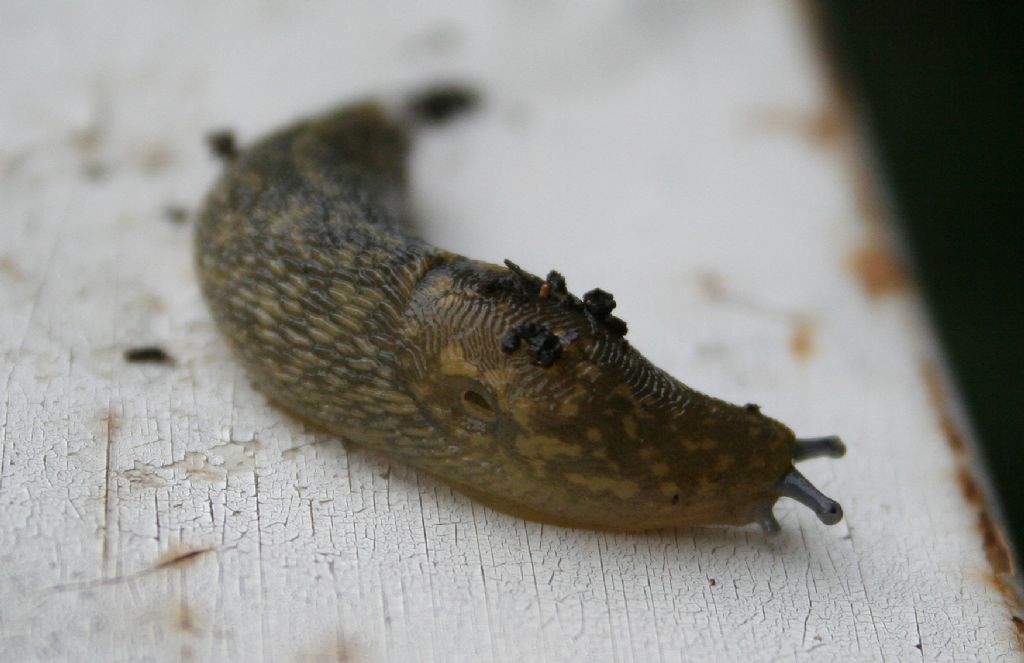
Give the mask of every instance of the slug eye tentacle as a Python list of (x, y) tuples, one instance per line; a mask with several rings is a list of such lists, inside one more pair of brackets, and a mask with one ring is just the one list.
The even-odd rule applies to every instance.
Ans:
[(779, 495), (793, 499), (810, 508), (817, 516), (821, 522), (827, 525), (833, 525), (841, 521), (843, 517), (843, 511), (840, 504), (823, 494), (796, 469), (790, 469), (777, 484)]
[(846, 446), (838, 436), (825, 436), (827, 437), (799, 439), (796, 440), (796, 447), (793, 458), (794, 462), (798, 462), (809, 459), (821, 457), (840, 458), (844, 456), (846, 452)]

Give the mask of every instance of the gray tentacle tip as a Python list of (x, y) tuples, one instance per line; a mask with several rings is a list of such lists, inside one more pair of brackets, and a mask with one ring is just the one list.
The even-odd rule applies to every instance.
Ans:
[(797, 439), (793, 460), (796, 462), (813, 458), (821, 457), (840, 458), (844, 456), (846, 452), (846, 446), (838, 436), (825, 436), (827, 437)]
[(776, 484), (780, 496), (788, 497), (799, 502), (813, 511), (822, 523), (829, 525), (835, 525), (843, 519), (843, 511), (840, 504), (823, 494), (796, 469), (792, 469)]

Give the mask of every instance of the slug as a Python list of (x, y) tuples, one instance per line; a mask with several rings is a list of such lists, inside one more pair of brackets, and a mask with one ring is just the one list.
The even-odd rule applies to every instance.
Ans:
[(823, 495), (793, 467), (795, 461), (820, 456), (840, 457), (846, 450), (839, 438), (796, 439), (792, 431), (751, 405), (735, 406), (693, 390), (648, 362), (625, 338), (627, 325), (613, 314), (615, 299), (600, 288), (575, 297), (557, 271), (540, 278), (507, 261), (504, 266), (478, 261), (434, 247), (411, 232), (406, 194), (406, 161), (413, 133), (470, 105), (472, 97), (451, 89), (431, 92), (396, 110), (374, 102), (357, 103), (287, 127), (244, 149), (225, 153), (226, 169), (208, 195), (195, 232), (195, 262), (203, 294), (214, 319), (253, 380), (273, 404), (318, 427), (422, 470), (493, 509), (527, 519), (573, 527), (626, 531), (713, 524), (760, 524), (767, 532), (780, 529), (771, 509), (779, 497), (790, 497), (809, 507), (825, 525), (842, 520), (841, 505)]

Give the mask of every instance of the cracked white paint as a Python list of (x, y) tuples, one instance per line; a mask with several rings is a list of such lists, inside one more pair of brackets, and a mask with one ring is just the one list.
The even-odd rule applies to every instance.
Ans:
[[(367, 661), (999, 660), (1019, 657), (1007, 608), (993, 587), (973, 516), (953, 481), (955, 469), (919, 371), (933, 344), (910, 293), (869, 300), (846, 268), (847, 258), (871, 232), (858, 205), (847, 156), (794, 130), (826, 104), (821, 73), (798, 9), (782, 2), (636, 3), (610, 1), (574, 5), (463, 3), (440, 9), (423, 3), (247, 4), (6, 3), (0, 10), (0, 455), (0, 659), (16, 661), (336, 660)], [(195, 209), (218, 168), (201, 143), (204, 132), (230, 125), (246, 140), (288, 119), (372, 90), (399, 91), (441, 74), (477, 81), (488, 103), (478, 116), (423, 140), (413, 168), (424, 232), (441, 246), (493, 261), (508, 257), (537, 273), (558, 267), (578, 292), (598, 285), (616, 293), (633, 342), (666, 369), (698, 388), (740, 402), (753, 401), (806, 435), (842, 432), (851, 449), (847, 459), (808, 463), (806, 473), (847, 509), (844, 524), (828, 529), (791, 502), (778, 505), (783, 534), (767, 540), (756, 528), (622, 535), (551, 528), (494, 513), (407, 468), (312, 433), (274, 409), (248, 384), (212, 327), (191, 272), (190, 228), (164, 218), (167, 205)], [(177, 360), (172, 366), (126, 365), (124, 348), (159, 343)], [(789, 352), (795, 322), (814, 333), (813, 351), (802, 359)], [(160, 567), (163, 554), (208, 549), (180, 565)]]

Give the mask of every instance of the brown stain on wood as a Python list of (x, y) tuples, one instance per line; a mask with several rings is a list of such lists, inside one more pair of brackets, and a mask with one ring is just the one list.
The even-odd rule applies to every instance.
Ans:
[(976, 511), (976, 527), (981, 538), (983, 550), (991, 571), (987, 579), (992, 587), (998, 590), (1012, 610), (1022, 605), (1013, 581), (1016, 573), (1013, 554), (1004, 535), (992, 516), (983, 491), (971, 469), (973, 462), (963, 434), (954, 417), (939, 368), (931, 361), (924, 361), (920, 367), (932, 408), (937, 413), (939, 426), (944, 438), (951, 449), (957, 467), (956, 478), (965, 502)]
[(140, 156), (140, 165), (143, 171), (150, 174), (154, 174), (165, 170), (175, 162), (176, 156), (174, 152), (169, 146), (159, 143), (155, 143), (144, 148)]
[(193, 611), (188, 604), (181, 603), (175, 612), (173, 624), (176, 629), (184, 633), (193, 635), (199, 631)]
[(770, 111), (762, 116), (760, 124), (765, 127), (793, 131), (813, 145), (831, 149), (844, 167), (855, 207), (861, 220), (874, 230), (883, 229), (889, 216), (888, 205), (871, 165), (870, 153), (865, 149), (863, 135), (855, 120), (856, 101), (849, 92), (851, 86), (832, 51), (833, 43), (824, 37), (818, 8), (807, 2), (803, 2), (803, 14), (810, 33), (815, 36), (814, 45), (818, 51), (815, 61), (820, 67), (819, 77), (823, 88), (818, 110), (814, 112)]
[(848, 123), (841, 105), (831, 95), (827, 95), (817, 110), (809, 112), (797, 109), (769, 109), (758, 112), (754, 120), (754, 126), (761, 130), (785, 132), (795, 134), (813, 146), (826, 149), (837, 149), (842, 147), (849, 137)]
[(978, 515), (978, 529), (982, 536), (983, 545), (989, 564), (997, 575), (1014, 574), (1012, 555), (1003, 533), (995, 523), (988, 511), (981, 509)]
[(297, 663), (354, 663), (360, 659), (356, 655), (354, 648), (350, 645), (343, 643), (329, 646), (321, 651), (302, 651), (295, 654), (291, 660)]
[(803, 16), (818, 52), (815, 61), (821, 66), (819, 77), (823, 85), (822, 110), (806, 131), (836, 146), (836, 153), (846, 172), (846, 179), (858, 217), (866, 225), (868, 237), (864, 244), (849, 255), (848, 266), (868, 296), (874, 298), (903, 293), (911, 284), (912, 278), (906, 264), (894, 251), (888, 222), (891, 217), (889, 204), (872, 165), (872, 154), (865, 146), (864, 136), (855, 119), (856, 100), (850, 93), (852, 87), (833, 49), (835, 44), (826, 37), (819, 7), (809, 2), (802, 2)]
[(803, 133), (810, 142), (825, 147), (833, 147), (841, 144), (844, 139), (848, 139), (849, 133), (847, 120), (839, 100), (830, 95), (817, 112), (805, 119), (803, 126)]
[(75, 132), (71, 136), (71, 142), (74, 147), (83, 152), (91, 152), (98, 147), (103, 137), (103, 132), (98, 123), (94, 123)]
[(930, 403), (938, 415), (940, 427), (947, 442), (958, 458), (967, 454), (967, 450), (964, 438), (950, 411), (948, 399), (939, 369), (935, 364), (929, 361), (923, 361), (921, 368), (922, 374), (927, 390)]
[(819, 110), (813, 113), (782, 110), (765, 111), (759, 118), (758, 125), (766, 129), (791, 131), (815, 146), (832, 149), (840, 156), (845, 166), (854, 204), (859, 216), (870, 228), (870, 239), (850, 256), (850, 267), (869, 296), (876, 297), (904, 291), (909, 281), (907, 269), (891, 250), (885, 247), (883, 240), (887, 208), (874, 174), (865, 164), (865, 159), (857, 142), (857, 132), (850, 121), (843, 96), (834, 86), (828, 86)]
[(792, 355), (799, 361), (806, 361), (812, 357), (816, 349), (817, 344), (816, 337), (816, 326), (810, 321), (801, 319), (796, 321), (791, 330), (789, 341), (789, 348)]
[(722, 277), (718, 273), (710, 271), (702, 271), (698, 276), (698, 280), (701, 291), (708, 300), (715, 301), (723, 301), (726, 297), (726, 292)]
[(112, 438), (120, 430), (121, 424), (121, 419), (114, 411), (114, 407), (109, 407), (99, 413), (99, 422), (104, 428), (107, 438)]
[(0, 256), (0, 274), (12, 281), (21, 282), (27, 280), (24, 273), (12, 257), (7, 255)]
[(140, 304), (147, 312), (155, 314), (165, 312), (166, 306), (162, 299), (157, 295), (153, 293), (147, 292), (142, 295), (140, 299)]
[(863, 162), (859, 156), (856, 160), (851, 158), (852, 163), (849, 169), (849, 180), (854, 198), (854, 202), (860, 218), (872, 228), (884, 228), (889, 217), (887, 205), (881, 193), (874, 175)]
[(889, 215), (886, 201), (876, 176), (867, 166), (858, 142), (859, 134), (846, 109), (848, 104), (844, 94), (833, 85), (827, 85), (818, 110), (812, 113), (793, 110), (770, 110), (760, 113), (756, 119), (756, 126), (763, 130), (784, 131), (796, 134), (817, 148), (832, 150), (839, 158), (845, 167), (853, 202), (859, 216), (871, 229), (882, 230)]
[[(1018, 648), (1024, 652), (1024, 619), (1017, 614), (1024, 603), (1013, 581), (1013, 557), (998, 527), (993, 521), (986, 507), (984, 494), (970, 470), (970, 459), (964, 437), (953, 417), (938, 368), (931, 361), (923, 361), (921, 368), (929, 398), (938, 417), (941, 430), (952, 451), (957, 467), (957, 480), (965, 501), (977, 510), (979, 527), (986, 556), (992, 571), (989, 578), (1002, 595), (1011, 613), (1011, 620)], [(887, 232), (886, 221), (889, 217), (888, 205), (863, 150), (856, 142), (857, 132), (849, 117), (841, 113), (840, 118), (846, 121), (841, 128), (849, 136), (842, 151), (858, 214), (867, 227), (870, 241), (851, 256), (850, 265), (869, 295), (875, 297), (903, 290), (910, 284), (910, 278), (902, 261), (896, 261), (881, 241)], [(852, 108), (850, 93), (851, 86), (833, 40), (827, 38), (820, 3), (801, 1), (801, 12), (818, 53), (815, 59), (822, 67), (821, 78), (826, 88), (826, 93), (842, 110)]]
[(964, 497), (968, 503), (975, 506), (980, 505), (983, 501), (983, 497), (980, 488), (977, 483), (964, 466), (957, 469), (957, 481)]
[(850, 268), (867, 295), (873, 299), (902, 292), (907, 288), (909, 281), (908, 273), (903, 264), (892, 252), (877, 241), (871, 241), (853, 252), (849, 259)]
[(819, 67), (818, 77), (823, 87), (822, 117), (818, 117), (818, 131), (827, 135), (834, 131), (834, 144), (838, 145), (837, 153), (842, 157), (859, 215), (871, 227), (880, 228), (889, 217), (887, 204), (882, 195), (877, 179), (869, 165), (871, 161), (863, 146), (863, 136), (854, 119), (858, 101), (850, 92), (854, 87), (848, 78), (846, 69), (842, 66), (842, 58), (837, 55), (835, 42), (827, 37), (820, 6), (804, 0), (800, 4), (807, 31), (812, 37), (812, 45), (816, 51), (814, 61)]
[(206, 548), (186, 550), (176, 549), (170, 549), (161, 555), (153, 569), (155, 570), (171, 568), (184, 568), (196, 562), (201, 556), (214, 550), (209, 547)]
[(812, 358), (818, 348), (817, 335), (817, 323), (808, 315), (802, 312), (776, 309), (759, 303), (755, 298), (732, 292), (727, 288), (720, 274), (710, 271), (702, 271), (697, 274), (697, 284), (706, 299), (717, 304), (731, 305), (747, 311), (785, 321), (790, 327), (788, 346), (790, 354), (797, 360), (803, 362)]

